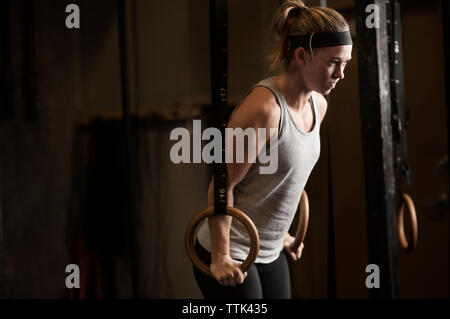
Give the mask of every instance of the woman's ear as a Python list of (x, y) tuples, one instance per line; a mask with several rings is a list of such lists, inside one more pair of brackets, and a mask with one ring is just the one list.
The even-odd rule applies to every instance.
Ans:
[(304, 48), (302, 47), (300, 47), (295, 50), (295, 59), (300, 66), (304, 67), (306, 63), (306, 54), (307, 54)]

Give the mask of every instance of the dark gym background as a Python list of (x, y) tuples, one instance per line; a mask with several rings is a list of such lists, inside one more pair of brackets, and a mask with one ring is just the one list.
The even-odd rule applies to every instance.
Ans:
[[(209, 18), (208, 0), (126, 1), (129, 78), (134, 146), (137, 151), (135, 196), (138, 201), (135, 227), (131, 227), (124, 189), (122, 98), (116, 1), (50, 0), (1, 2), (1, 57), (2, 88), (0, 134), (0, 204), (3, 247), (3, 283), (1, 289), (4, 298), (80, 298), (80, 291), (67, 291), (65, 265), (78, 263), (84, 275), (84, 297), (129, 298), (133, 296), (131, 269), (138, 269), (138, 298), (200, 298), (183, 242), (185, 228), (190, 218), (205, 206), (209, 172), (206, 164), (174, 165), (170, 160), (170, 131), (176, 127), (191, 127), (193, 118), (205, 118), (210, 111)], [(403, 1), (404, 70), (406, 97), (411, 111), (407, 133), (412, 192), (416, 205), (419, 228), (418, 245), (412, 255), (399, 251), (400, 298), (449, 298), (448, 166), (436, 167), (448, 154), (443, 30), (441, 1)], [(359, 96), (359, 87), (365, 80), (358, 78), (357, 47), (356, 40), (352, 60), (346, 71), (346, 77), (331, 94), (328, 112), (321, 129), (322, 153), (306, 187), (310, 198), (311, 216), (302, 259), (292, 266), (293, 298), (327, 298), (328, 204), (328, 128), (330, 132), (336, 265), (336, 298), (369, 298), (365, 284), (367, 259), (367, 241)], [(269, 26), (271, 18), (279, 4), (279, 0), (229, 0), (229, 104), (235, 105), (251, 85), (270, 75), (265, 58), (270, 48)], [(65, 8), (70, 2), (79, 5), (81, 12), (81, 29), (67, 29)], [(354, 1), (330, 1), (328, 5), (339, 10), (348, 20), (355, 36)], [(318, 1), (305, 1), (308, 6), (318, 5)]]

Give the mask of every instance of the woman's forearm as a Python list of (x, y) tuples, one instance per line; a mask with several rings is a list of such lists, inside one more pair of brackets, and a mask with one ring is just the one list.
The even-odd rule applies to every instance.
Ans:
[(231, 225), (232, 217), (227, 215), (221, 216), (214, 216), (209, 218), (209, 222), (211, 238), (211, 257), (213, 263), (219, 261), (225, 257), (230, 255), (230, 249), (229, 234)]
[[(227, 256), (229, 256), (230, 252), (230, 239), (229, 235), (232, 221), (232, 217), (228, 215), (220, 215), (218, 216), (213, 216), (208, 219), (210, 231), (211, 239), (211, 257), (213, 263)], [(212, 180), (209, 187), (208, 192), (208, 207), (214, 205), (214, 180)], [(233, 190), (229, 189), (227, 192), (227, 200), (228, 206), (233, 206), (234, 201), (233, 194)]]

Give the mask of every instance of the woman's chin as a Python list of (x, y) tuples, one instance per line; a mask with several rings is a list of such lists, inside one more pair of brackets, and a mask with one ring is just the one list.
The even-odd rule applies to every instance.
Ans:
[(327, 95), (331, 93), (332, 89), (333, 88), (323, 88), (322, 90), (318, 91), (317, 92), (323, 95)]

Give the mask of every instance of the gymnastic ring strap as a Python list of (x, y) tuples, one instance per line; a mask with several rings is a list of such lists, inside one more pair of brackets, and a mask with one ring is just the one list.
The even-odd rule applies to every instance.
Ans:
[[(212, 277), (210, 270), (210, 266), (206, 264), (199, 258), (195, 248), (196, 231), (200, 223), (206, 218), (214, 216), (214, 207), (211, 206), (203, 210), (191, 219), (187, 227), (185, 235), (185, 248), (190, 259), (196, 268), (206, 275)], [(258, 232), (255, 226), (249, 217), (237, 208), (228, 206), (227, 209), (227, 214), (242, 222), (249, 234), (250, 240), (250, 250), (248, 256), (241, 265), (242, 272), (245, 273), (255, 261), (258, 255), (260, 243)]]

